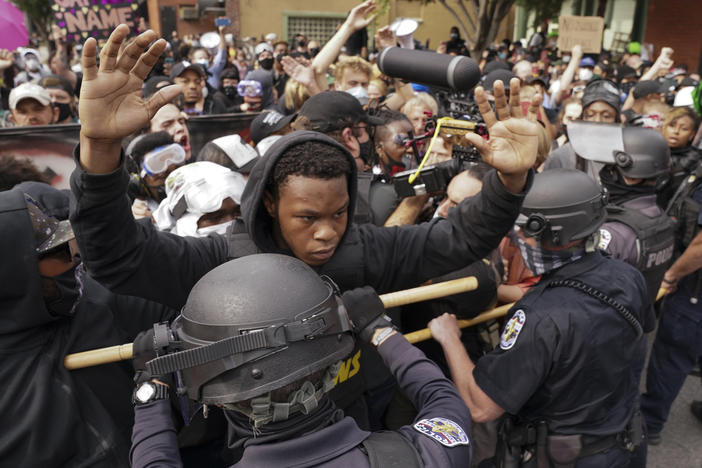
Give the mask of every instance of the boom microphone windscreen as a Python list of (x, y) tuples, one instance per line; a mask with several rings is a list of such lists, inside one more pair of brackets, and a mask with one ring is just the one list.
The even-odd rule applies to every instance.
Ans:
[(377, 61), (379, 69), (388, 76), (399, 78), (415, 83), (419, 83), (444, 88), (448, 88), (458, 91), (468, 91), (480, 82), (481, 73), (477, 64), (473, 59), (463, 56), (455, 56), (420, 50), (405, 49), (397, 47), (388, 47), (379, 54)]

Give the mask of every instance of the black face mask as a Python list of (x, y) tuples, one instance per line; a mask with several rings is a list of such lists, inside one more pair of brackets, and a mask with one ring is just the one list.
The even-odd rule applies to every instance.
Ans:
[(372, 164), (373, 148), (371, 138), (367, 141), (362, 143), (359, 140), (360, 153), (359, 157), (367, 164)]
[(80, 263), (61, 274), (52, 277), (40, 276), (45, 280), (53, 281), (56, 287), (57, 291), (56, 297), (44, 298), (45, 304), (48, 310), (53, 316), (62, 317), (69, 317), (74, 315), (76, 308), (83, 294), (83, 278), (85, 271), (84, 264)]
[(231, 99), (235, 99), (238, 95), (236, 86), (227, 86), (222, 88), (224, 93), (227, 98)]
[(267, 70), (271, 70), (273, 66), (274, 62), (274, 58), (266, 58), (258, 61), (262, 69)]
[(621, 91), (628, 95), (632, 88), (634, 88), (636, 84), (635, 82), (628, 82), (626, 83), (622, 83), (620, 86)]
[(315, 47), (310, 49), (309, 50), (309, 51), (312, 57), (315, 57), (320, 51), (320, 47)]
[(59, 109), (59, 113), (57, 121), (60, 122), (70, 117), (73, 117), (73, 112), (70, 104), (64, 103), (55, 103), (55, 106)]

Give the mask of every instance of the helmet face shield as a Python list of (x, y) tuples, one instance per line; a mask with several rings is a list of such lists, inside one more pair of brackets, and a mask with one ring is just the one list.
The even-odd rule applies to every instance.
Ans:
[(352, 324), (333, 284), (320, 277), (308, 266), (293, 257), (271, 254), (259, 254), (240, 258), (217, 267), (202, 278), (193, 289), (181, 314), (172, 325), (180, 351), (147, 362), (147, 368), (157, 373), (179, 371), (189, 398), (209, 404), (233, 403), (255, 397), (293, 382), (346, 357), (353, 349)]

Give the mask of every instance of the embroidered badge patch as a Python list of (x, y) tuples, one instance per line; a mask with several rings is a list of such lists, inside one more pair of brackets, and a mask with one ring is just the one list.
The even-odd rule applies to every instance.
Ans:
[(598, 244), (598, 248), (602, 250), (606, 250), (608, 246), (612, 239), (612, 234), (608, 231), (605, 229), (600, 229), (600, 239)]
[(500, 348), (504, 350), (510, 349), (515, 343), (519, 334), (523, 327), (526, 320), (526, 316), (522, 309), (516, 311), (507, 323), (501, 336), (500, 344)]
[(419, 432), (435, 440), (445, 446), (450, 447), (461, 445), (469, 445), (469, 440), (467, 435), (463, 429), (456, 423), (448, 419), (437, 417), (438, 418), (424, 419), (417, 422), (413, 427)]

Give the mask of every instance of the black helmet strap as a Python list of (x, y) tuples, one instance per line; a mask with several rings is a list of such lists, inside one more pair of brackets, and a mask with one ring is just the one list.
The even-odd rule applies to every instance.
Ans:
[[(317, 306), (311, 315), (300, 321), (271, 326), (228, 338), (203, 346), (173, 353), (158, 357), (146, 363), (146, 367), (152, 375), (161, 375), (202, 365), (225, 358), (236, 356), (236, 365), (231, 368), (242, 366), (249, 359), (244, 359), (241, 353), (270, 348), (279, 348), (292, 342), (308, 340), (351, 331), (352, 327), (344, 311), (339, 311), (340, 306), (335, 295), (331, 292), (326, 300)], [(258, 359), (261, 355), (250, 358)]]

